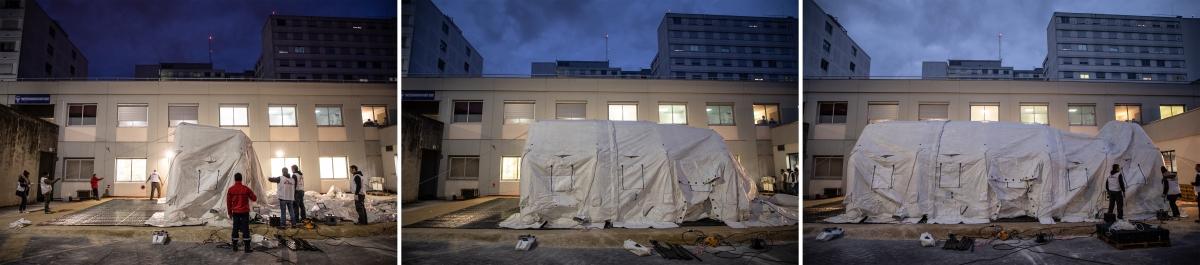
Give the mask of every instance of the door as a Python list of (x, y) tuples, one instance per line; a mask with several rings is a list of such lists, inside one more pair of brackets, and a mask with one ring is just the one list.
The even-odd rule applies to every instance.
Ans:
[(40, 152), (39, 168), (36, 174), (29, 177), (31, 177), (30, 181), (34, 183), (31, 186), (31, 191), (35, 186), (38, 192), (36, 201), (42, 202), (43, 198), (40, 186), (40, 177), (45, 175), (54, 176), (55, 164), (58, 159), (56, 153), (50, 152)]
[(439, 171), (439, 167), (441, 155), (438, 150), (422, 149), (421, 155), (418, 200), (433, 200), (437, 199)]

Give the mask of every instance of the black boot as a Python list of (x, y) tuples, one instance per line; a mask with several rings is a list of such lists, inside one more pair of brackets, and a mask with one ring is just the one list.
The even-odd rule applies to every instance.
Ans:
[(233, 239), (231, 243), (231, 247), (234, 252), (237, 252), (239, 247), (238, 242), (238, 241), (239, 240)]
[(245, 247), (244, 253), (250, 253), (252, 252), (251, 245), (251, 240), (247, 239), (245, 239), (243, 240)]

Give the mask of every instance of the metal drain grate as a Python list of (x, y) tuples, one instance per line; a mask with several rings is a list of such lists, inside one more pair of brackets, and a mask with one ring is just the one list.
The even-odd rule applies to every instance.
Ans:
[(519, 198), (498, 198), (483, 203), (409, 225), (404, 227), (413, 228), (449, 228), (472, 229), (490, 229), (499, 228), (498, 223), (502, 221), (510, 215), (519, 212)]
[(825, 219), (839, 215), (845, 212), (844, 205), (840, 202), (834, 202), (825, 204), (817, 205), (810, 207), (804, 207), (804, 223), (822, 223)]
[(161, 211), (166, 207), (162, 204), (158, 204), (153, 200), (141, 200), (113, 199), (45, 223), (45, 225), (78, 226), (146, 226), (144, 223), (155, 213)]

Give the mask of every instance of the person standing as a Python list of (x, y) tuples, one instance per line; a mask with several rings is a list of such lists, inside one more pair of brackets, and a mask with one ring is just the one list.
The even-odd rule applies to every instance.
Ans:
[(28, 178), (30, 172), (26, 171), (23, 171), (22, 175), (19, 175), (17, 188), (16, 195), (20, 198), (19, 213), (25, 213), (26, 211), (27, 197), (30, 190), (30, 182)]
[(45, 199), (45, 203), (44, 214), (51, 214), (50, 205), (51, 200), (52, 202), (53, 188), (54, 184), (62, 179), (55, 179), (49, 175), (45, 175), (42, 179), (40, 185), (41, 191)]
[(150, 199), (155, 199), (155, 193), (157, 190), (158, 196), (162, 196), (161, 184), (161, 180), (159, 175), (155, 169), (146, 181), (150, 187)]
[(1123, 219), (1123, 193), (1125, 189), (1125, 185), (1122, 174), (1121, 175), (1119, 165), (1114, 164), (1106, 181), (1106, 188), (1109, 200), (1109, 205), (1108, 214), (1112, 214), (1115, 208), (1116, 210), (1118, 219)]
[[(1193, 186), (1199, 202), (1200, 200), (1200, 164), (1195, 164), (1195, 177), (1192, 183)], [(1200, 222), (1200, 214), (1197, 215), (1198, 219), (1194, 221), (1199, 224)], [(1197, 207), (1199, 211), (1200, 209), (1200, 203), (1197, 203)]]
[(304, 202), (304, 180), (302, 172), (299, 169), (297, 165), (291, 165), (292, 172), (292, 176), (295, 181), (295, 190), (294, 201), (293, 203), (295, 206), (294, 210), (299, 213), (300, 220), (307, 219), (306, 214), (306, 210)]
[(1169, 172), (1165, 166), (1161, 166), (1161, 170), (1163, 177), (1162, 182), (1164, 186), (1163, 191), (1164, 195), (1169, 202), (1173, 217), (1179, 217), (1180, 213), (1179, 209), (1175, 201), (1180, 197), (1181, 193), (1176, 173)]
[(228, 189), (226, 198), (227, 208), (227, 214), (233, 223), (231, 239), (232, 241), (232, 249), (236, 252), (238, 248), (239, 231), (241, 235), (241, 240), (244, 244), (245, 248), (244, 253), (251, 253), (251, 241), (249, 227), (249, 221), (250, 201), (258, 201), (255, 193), (247, 187), (242, 184), (242, 175), (236, 172), (234, 176), (235, 183)]
[(276, 195), (279, 200), (280, 216), (280, 228), (286, 228), (289, 210), (292, 213), (291, 218), (291, 223), (294, 227), (298, 222), (298, 217), (294, 208), (293, 202), (294, 198), (295, 181), (292, 178), (286, 167), (283, 167), (281, 176), (270, 178), (269, 181), (277, 183), (277, 191)]
[(362, 172), (358, 170), (357, 165), (351, 165), (350, 169), (353, 175), (353, 189), (355, 196), (355, 208), (358, 215), (357, 225), (367, 225), (367, 219), (365, 207), (365, 192)]
[(99, 178), (94, 174), (93, 173), (90, 179), (90, 184), (92, 191), (93, 199), (99, 201), (98, 185), (100, 180), (102, 180), (105, 178)]

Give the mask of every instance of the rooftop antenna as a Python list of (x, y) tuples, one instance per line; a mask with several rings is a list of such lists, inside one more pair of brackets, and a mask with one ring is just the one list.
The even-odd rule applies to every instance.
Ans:
[(998, 60), (1002, 60), (1002, 39), (1003, 35), (1001, 31), (999, 34), (998, 32), (998, 50), (997, 52)]
[(605, 60), (606, 62), (609, 61), (609, 58), (608, 51), (609, 53), (608, 44), (609, 35), (606, 31), (604, 35), (605, 41)]
[(212, 46), (213, 38), (214, 40), (212, 33), (210, 33), (208, 37), (208, 59), (210, 66), (212, 63), (212, 55), (213, 51)]

